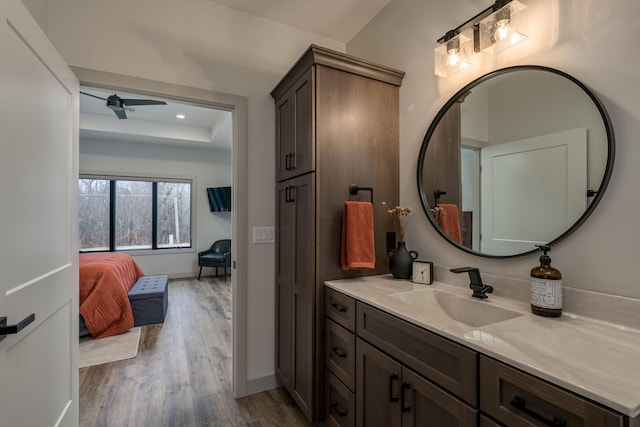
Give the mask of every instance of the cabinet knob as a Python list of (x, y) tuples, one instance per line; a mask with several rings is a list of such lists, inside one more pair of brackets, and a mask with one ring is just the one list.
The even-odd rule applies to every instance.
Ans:
[(333, 402), (332, 405), (333, 410), (341, 417), (345, 417), (348, 415), (348, 411), (346, 409), (342, 409), (338, 403), (337, 402)]
[(346, 358), (348, 355), (348, 353), (344, 350), (337, 346), (333, 346), (335, 347), (331, 347), (331, 351), (333, 351), (338, 357), (342, 358)]
[(340, 304), (336, 303), (331, 303), (330, 306), (334, 309), (341, 313), (345, 313), (347, 310), (348, 309), (344, 306)]

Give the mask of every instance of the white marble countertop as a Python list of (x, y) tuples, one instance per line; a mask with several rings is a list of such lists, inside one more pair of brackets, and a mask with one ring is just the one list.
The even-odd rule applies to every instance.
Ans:
[[(533, 315), (528, 304), (491, 294), (484, 300), (470, 297), (472, 292), (468, 287), (435, 282), (431, 285), (423, 285), (385, 275), (330, 281), (326, 282), (327, 286), (433, 332), (595, 401), (632, 417), (640, 415), (640, 331), (579, 316), (564, 314), (559, 318), (547, 318)], [(467, 299), (474, 304), (492, 305), (518, 313), (517, 317), (482, 326), (472, 326), (453, 320), (436, 300), (435, 296), (439, 291)]]

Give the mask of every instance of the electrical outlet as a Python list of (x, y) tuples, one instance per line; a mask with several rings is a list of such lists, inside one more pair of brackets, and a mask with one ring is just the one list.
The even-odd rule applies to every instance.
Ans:
[(253, 243), (256, 244), (271, 243), (275, 243), (275, 227), (253, 227)]

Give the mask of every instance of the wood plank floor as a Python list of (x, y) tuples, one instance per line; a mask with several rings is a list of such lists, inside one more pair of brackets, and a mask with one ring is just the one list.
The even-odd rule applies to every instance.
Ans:
[(233, 399), (231, 380), (232, 359), (231, 316), (231, 294), (230, 283), (214, 278), (171, 280), (169, 284), (169, 304), (165, 324), (144, 326), (142, 330), (138, 355), (132, 359), (80, 369), (80, 426), (128, 427), (253, 426), (310, 426), (286, 391), (281, 388), (238, 399)]

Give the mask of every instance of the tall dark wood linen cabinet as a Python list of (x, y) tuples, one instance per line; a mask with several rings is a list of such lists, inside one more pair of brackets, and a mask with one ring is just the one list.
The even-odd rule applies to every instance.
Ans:
[[(311, 422), (324, 419), (324, 390), (325, 386), (323, 305), (324, 301), (324, 282), (328, 280), (388, 273), (387, 232), (393, 230), (391, 220), (382, 202), (395, 207), (399, 200), (399, 88), (404, 76), (403, 72), (320, 47), (312, 45), (293, 66), (271, 93), (276, 105), (277, 179), (276, 244), (276, 375)], [(349, 194), (349, 184), (373, 188), (374, 224), (376, 255), (376, 270), (342, 271), (340, 263), (342, 217), (344, 202), (348, 200), (369, 201), (371, 193), (362, 191), (355, 196)]]

